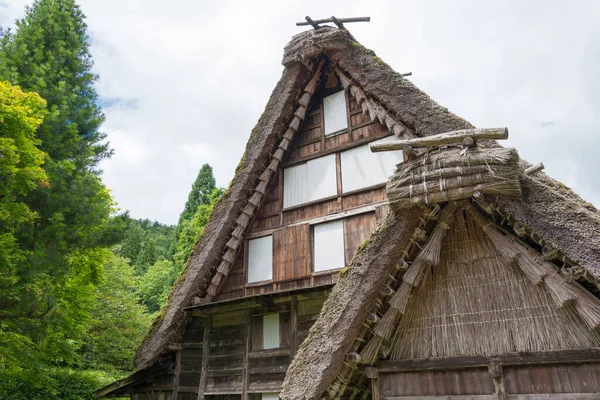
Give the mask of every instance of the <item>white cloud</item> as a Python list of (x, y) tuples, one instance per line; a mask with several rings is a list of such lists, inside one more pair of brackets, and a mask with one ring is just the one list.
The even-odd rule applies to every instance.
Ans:
[[(355, 37), (398, 71), (413, 71), (412, 81), (449, 109), (481, 127), (508, 126), (512, 136), (508, 143), (517, 147), (521, 155), (533, 162), (543, 161), (549, 174), (564, 181), (589, 200), (600, 206), (597, 153), (600, 127), (600, 76), (596, 73), (600, 58), (600, 2), (519, 1), (483, 2), (474, 0), (444, 1), (381, 1), (368, 3), (357, 1), (232, 1), (228, 2), (180, 0), (166, 3), (158, 0), (80, 0), (89, 24), (95, 68), (100, 76), (97, 88), (108, 118), (102, 130), (108, 133), (116, 155), (103, 163), (104, 179), (122, 208), (129, 209), (134, 217), (145, 217), (175, 223), (198, 169), (205, 161), (213, 165), (219, 186), (228, 185), (251, 130), (258, 119), (281, 73), (282, 48), (292, 35), (305, 29), (294, 25), (306, 15), (317, 17), (370, 15), (373, 22), (347, 25)], [(0, 1), (0, 25), (21, 16), (26, 0)], [(551, 120), (554, 125), (541, 126)]]

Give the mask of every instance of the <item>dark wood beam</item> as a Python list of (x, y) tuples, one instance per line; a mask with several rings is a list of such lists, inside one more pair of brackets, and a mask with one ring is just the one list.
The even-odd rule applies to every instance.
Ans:
[(487, 368), (492, 360), (498, 360), (502, 366), (516, 366), (539, 365), (571, 363), (579, 363), (600, 362), (600, 348), (592, 348), (588, 349), (580, 349), (560, 350), (532, 353), (511, 353), (494, 357), (476, 356), (466, 356), (422, 359), (418, 359), (398, 361), (380, 361), (373, 366), (381, 373), (425, 371), (436, 370), (449, 370), (469, 368)]

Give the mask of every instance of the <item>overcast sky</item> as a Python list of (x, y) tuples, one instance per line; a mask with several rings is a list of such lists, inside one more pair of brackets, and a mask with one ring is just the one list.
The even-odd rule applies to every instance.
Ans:
[[(79, 0), (89, 25), (95, 68), (100, 77), (97, 88), (107, 118), (103, 127), (116, 154), (102, 164), (104, 180), (123, 210), (129, 210), (133, 217), (154, 219), (166, 223), (176, 223), (194, 178), (203, 162), (212, 164), (218, 185), (227, 187), (250, 134), (282, 72), (281, 60), (283, 47), (292, 35), (306, 29), (294, 25), (308, 14), (314, 18), (371, 16), (371, 22), (347, 25), (356, 38), (399, 72), (413, 71), (412, 81), (441, 104), (480, 127), (508, 126), (511, 135), (508, 143), (533, 164), (543, 160), (547, 173), (573, 188), (588, 201), (600, 206), (600, 5), (600, 1), (344, 1), (306, 1)], [(0, 0), (0, 25), (6, 26), (22, 16), (27, 0)]]

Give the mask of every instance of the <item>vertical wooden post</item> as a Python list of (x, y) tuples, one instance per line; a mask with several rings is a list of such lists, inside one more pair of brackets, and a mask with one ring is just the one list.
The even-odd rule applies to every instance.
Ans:
[(283, 169), (281, 169), (276, 173), (278, 174), (279, 184), (279, 218), (279, 225), (283, 225), (283, 195), (284, 191), (283, 184), (284, 186), (283, 175)]
[(292, 294), (291, 299), (290, 323), (291, 339), (291, 358), (293, 359), (299, 346), (297, 332), (297, 321), (298, 317), (297, 308), (297, 296)]
[(180, 380), (181, 364), (182, 350), (181, 347), (178, 351), (177, 349), (175, 361), (176, 362), (174, 374), (174, 387), (172, 396), (172, 400), (177, 400), (178, 396), (178, 392)]
[(322, 97), (320, 100), (320, 113), (321, 133), (321, 151), (325, 151), (325, 125), (324, 106), (324, 102)]
[(368, 367), (366, 368), (365, 369), (365, 377), (370, 378), (371, 384), (371, 396), (372, 400), (378, 400), (380, 399), (379, 388), (379, 376), (378, 371), (376, 368)]
[(336, 152), (335, 155), (336, 169), (337, 189), (337, 193), (338, 197), (343, 195), (342, 194), (343, 189), (342, 184), (342, 177), (341, 160), (341, 156), (340, 152)]
[(348, 133), (349, 141), (353, 141), (352, 128), (351, 116), (350, 103), (350, 95), (351, 95), (349, 90), (345, 90), (346, 110), (347, 117)]
[(243, 358), (242, 381), (242, 400), (248, 400), (247, 388), (248, 390), (248, 361), (249, 357), (248, 356), (250, 351), (252, 331), (251, 326), (251, 312), (248, 308), (246, 311), (246, 323), (244, 337), (244, 354)]
[(203, 338), (203, 343), (202, 362), (201, 373), (198, 392), (198, 400), (204, 400), (205, 398), (204, 393), (206, 389), (208, 368), (208, 362), (210, 343), (211, 317), (207, 317), (205, 320), (205, 324)]
[(244, 285), (243, 294), (245, 296), (247, 296), (247, 290), (246, 285), (248, 281), (248, 249), (249, 245), (248, 244), (248, 240), (244, 239), (243, 246), (244, 244), (243, 265), (243, 287)]
[(492, 359), (488, 365), (488, 371), (493, 379), (493, 383), (495, 388), (495, 393), (494, 393), (496, 400), (509, 400), (505, 390), (503, 370), (500, 360), (496, 359)]

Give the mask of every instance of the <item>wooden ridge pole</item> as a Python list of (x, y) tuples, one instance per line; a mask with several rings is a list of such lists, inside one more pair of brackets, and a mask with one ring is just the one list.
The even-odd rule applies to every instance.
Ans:
[[(296, 22), (296, 26), (305, 26), (312, 25), (315, 29), (319, 27), (318, 25), (324, 23), (334, 23), (339, 26), (338, 24), (357, 22), (369, 22), (371, 17), (361, 17), (341, 18), (337, 18), (333, 16), (329, 18), (316, 20), (312, 20), (309, 16), (306, 16), (306, 21)], [(314, 24), (317, 24), (316, 28)]]
[(508, 138), (508, 128), (468, 129), (448, 132), (430, 136), (382, 143), (376, 143), (369, 145), (372, 152), (392, 151), (397, 150), (403, 150), (405, 146), (410, 146), (413, 148), (423, 148), (451, 144), (462, 143), (465, 138), (470, 137), (475, 140), (502, 140)]

